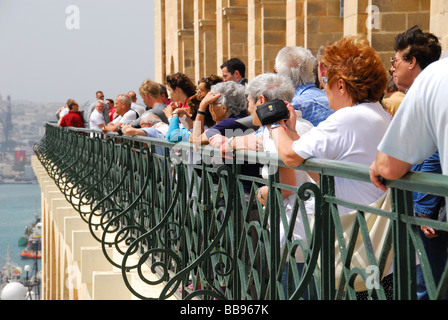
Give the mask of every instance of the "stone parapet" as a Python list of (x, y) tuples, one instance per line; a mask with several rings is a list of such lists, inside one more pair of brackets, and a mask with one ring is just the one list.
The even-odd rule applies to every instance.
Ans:
[[(136, 299), (125, 285), (121, 270), (113, 266), (105, 257), (101, 245), (92, 235), (87, 224), (67, 200), (35, 156), (32, 159), (32, 165), (41, 189), (41, 220), (43, 226), (41, 272), (42, 279), (41, 296), (43, 300), (131, 300)], [(147, 286), (148, 296), (156, 298), (163, 287), (164, 286)], [(138, 281), (135, 272), (129, 272), (127, 281)], [(114, 255), (114, 248), (107, 248), (110, 257)], [(96, 234), (100, 238), (100, 233)]]

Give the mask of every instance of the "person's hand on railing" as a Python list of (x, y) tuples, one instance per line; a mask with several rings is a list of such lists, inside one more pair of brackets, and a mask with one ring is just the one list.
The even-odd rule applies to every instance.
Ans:
[(388, 190), (387, 189), (387, 186), (383, 183), (377, 169), (376, 162), (377, 161), (374, 161), (369, 168), (369, 173), (371, 182), (378, 188), (384, 191)]
[[(235, 137), (226, 138), (222, 141), (220, 141), (221, 154), (228, 157), (234, 150), (245, 150), (262, 151), (264, 150), (263, 143), (263, 135), (256, 136), (253, 133), (248, 135)], [(215, 149), (219, 147), (214, 145)]]
[(267, 186), (263, 186), (258, 189), (256, 195), (257, 195), (257, 199), (264, 207), (266, 204), (268, 192), (269, 187)]
[(220, 149), (222, 148), (222, 146), (227, 144), (228, 139), (226, 137), (219, 134), (215, 134), (217, 135), (213, 135), (209, 140), (209, 144), (215, 148)]

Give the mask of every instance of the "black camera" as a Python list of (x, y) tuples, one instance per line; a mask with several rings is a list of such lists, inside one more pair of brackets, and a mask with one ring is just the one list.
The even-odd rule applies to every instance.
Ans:
[(289, 118), (289, 111), (284, 101), (277, 99), (275, 99), (257, 107), (256, 113), (262, 125), (268, 125), (276, 122), (280, 120), (285, 120)]

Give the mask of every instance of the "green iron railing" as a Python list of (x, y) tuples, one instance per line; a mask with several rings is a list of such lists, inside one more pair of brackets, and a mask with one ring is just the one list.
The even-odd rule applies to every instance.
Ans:
[[(320, 173), (319, 185), (308, 183), (295, 187), (280, 184), (276, 167), (285, 165), (275, 156), (248, 151), (235, 153), (233, 159), (224, 159), (211, 147), (196, 150), (188, 143), (173, 144), (162, 140), (140, 137), (128, 137), (72, 128), (65, 129), (47, 122), (45, 135), (35, 147), (36, 155), (58, 187), (88, 225), (93, 237), (101, 243), (105, 257), (115, 266), (122, 270), (123, 280), (133, 295), (141, 299), (166, 299), (174, 295), (184, 299), (323, 299), (358, 299), (357, 291), (363, 291), (369, 299), (386, 299), (386, 293), (380, 280), (389, 270), (393, 271), (394, 299), (416, 299), (415, 268), (417, 256), (423, 270), (430, 299), (442, 299), (447, 291), (448, 271), (446, 266), (440, 284), (436, 286), (418, 230), (421, 224), (448, 232), (448, 224), (413, 216), (412, 191), (448, 196), (448, 177), (432, 174), (410, 173), (400, 180), (386, 182), (390, 189), (391, 207), (379, 208), (343, 201), (335, 197), (334, 176), (369, 182), (368, 168), (357, 164), (311, 159), (296, 169)], [(267, 180), (250, 176), (241, 171), (243, 163), (268, 165), (272, 173)], [(295, 195), (291, 217), (286, 216), (281, 189), (293, 190)], [(307, 239), (299, 242), (292, 235), (297, 215), (302, 215)], [(256, 190), (263, 185), (269, 185), (268, 201), (264, 207), (256, 198)], [(310, 198), (316, 203), (313, 218), (309, 224), (303, 202)], [(338, 213), (338, 204), (354, 209), (348, 224)], [(164, 284), (160, 296), (150, 296), (145, 288), (157, 284)], [(298, 252), (303, 254), (302, 268), (294, 268)], [(382, 222), (375, 235), (372, 229), (372, 218)], [(251, 184), (250, 192), (244, 190), (243, 182)], [(127, 274), (135, 270), (137, 275), (130, 280)], [(281, 244), (280, 234), (283, 230), (286, 240)], [(120, 256), (109, 254), (111, 246)], [(199, 153), (201, 162), (192, 161)]]

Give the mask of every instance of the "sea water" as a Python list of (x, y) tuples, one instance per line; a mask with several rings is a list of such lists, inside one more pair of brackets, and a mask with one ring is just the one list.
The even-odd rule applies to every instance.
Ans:
[[(25, 277), (24, 265), (29, 265), (33, 271), (35, 259), (23, 259), (20, 255), (24, 247), (18, 245), (18, 240), (24, 233), (26, 226), (36, 223), (36, 217), (40, 217), (41, 205), (41, 199), (40, 186), (37, 184), (0, 184), (0, 266), (5, 264), (5, 259), (9, 246), (10, 257), (15, 264), (22, 268), (22, 277)], [(40, 271), (40, 260), (38, 260), (38, 268)]]

